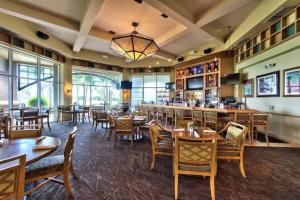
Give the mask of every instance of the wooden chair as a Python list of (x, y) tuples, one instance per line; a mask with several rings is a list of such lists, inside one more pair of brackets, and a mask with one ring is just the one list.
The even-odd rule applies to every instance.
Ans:
[(107, 132), (108, 122), (108, 116), (106, 111), (102, 111), (96, 110), (98, 111), (95, 111), (94, 115), (96, 116), (95, 123), (95, 130), (96, 132), (99, 123), (101, 123), (101, 127), (103, 128), (103, 126), (104, 122), (106, 126), (104, 127), (106, 127), (105, 131)]
[(2, 134), (4, 138), (8, 138), (8, 128), (9, 116), (0, 116), (0, 139), (2, 138)]
[(165, 125), (167, 126), (170, 119), (171, 123), (171, 127), (173, 128), (174, 114), (174, 110), (171, 108), (166, 108), (164, 109), (165, 113)]
[(50, 111), (51, 109), (49, 108), (45, 110), (46, 112), (40, 114), (39, 117), (41, 120), (42, 129), (44, 129), (44, 121), (42, 120), (46, 119), (47, 120), (47, 124), (50, 131), (51, 133), (50, 120)]
[(42, 126), (40, 125), (24, 125), (20, 126), (11, 126), (9, 127), (8, 136), (9, 139), (16, 139), (29, 138), (33, 138), (40, 137), (42, 132)]
[(155, 107), (153, 106), (149, 106), (148, 109), (148, 113), (149, 119), (155, 119), (156, 117)]
[(247, 127), (247, 131), (246, 135), (247, 135), (251, 144), (252, 144), (253, 140), (253, 136), (251, 131), (252, 115), (251, 113), (240, 113), (236, 112), (235, 114), (234, 121), (236, 123)]
[(104, 110), (99, 108), (100, 109), (91, 108), (92, 122), (92, 126), (93, 128), (96, 123), (96, 121), (97, 115), (96, 117), (96, 112), (104, 112)]
[(177, 127), (177, 120), (183, 120), (184, 118), (184, 110), (180, 109), (175, 109), (175, 127)]
[(72, 121), (72, 113), (69, 111), (71, 111), (71, 107), (69, 106), (61, 106), (61, 121), (64, 122), (68, 122)]
[(197, 110), (193, 110), (192, 113), (192, 119), (194, 122), (196, 126), (203, 126), (203, 111)]
[(109, 124), (110, 130), (109, 137), (108, 138), (110, 139), (113, 132), (114, 130), (115, 132), (116, 124), (116, 117), (113, 115), (109, 114), (108, 117)]
[(61, 119), (62, 111), (62, 106), (60, 105), (58, 106), (57, 107), (57, 122), (59, 122), (60, 117)]
[[(73, 148), (77, 129), (75, 126), (73, 130), (68, 136), (68, 138), (65, 144), (64, 153), (63, 155), (54, 156), (42, 158), (42, 159), (27, 166), (25, 176), (25, 183), (34, 183), (40, 180), (46, 179), (46, 180), (26, 191), (25, 194), (28, 195), (35, 191), (36, 191), (43, 187), (51, 181), (64, 185), (67, 192), (69, 196), (73, 196), (69, 179), (69, 171), (75, 179), (77, 177), (73, 168), (72, 158), (73, 152)], [(58, 175), (63, 177), (63, 181), (55, 179)]]
[(264, 113), (259, 113), (261, 114), (253, 114), (252, 117), (252, 122), (251, 126), (252, 130), (251, 132), (253, 137), (254, 131), (255, 133), (256, 138), (257, 140), (257, 135), (258, 129), (256, 128), (261, 127), (262, 127), (264, 131), (262, 132), (265, 136), (268, 147), (269, 145), (269, 115)]
[(0, 160), (0, 199), (3, 200), (23, 200), (24, 198), (24, 189), (25, 175), (26, 155), (21, 155), (2, 160)]
[(219, 113), (212, 111), (204, 111), (204, 126), (209, 127), (216, 131), (218, 130), (218, 116), (217, 114)]
[(164, 109), (161, 107), (157, 107), (156, 119), (161, 122), (165, 121), (164, 120)]
[(244, 157), (244, 144), (246, 139), (247, 127), (244, 126), (233, 122), (229, 122), (222, 130), (217, 133), (220, 134), (224, 132), (226, 132), (226, 136), (225, 140), (222, 140), (218, 141), (217, 159), (235, 160), (239, 160), (239, 165), (241, 173), (243, 177), (246, 177), (244, 167), (243, 161)]
[(27, 122), (29, 123), (27, 124), (38, 124), (39, 114), (39, 109), (34, 109), (26, 110), (28, 109), (25, 109), (21, 110), (21, 115), (20, 117), (16, 119), (16, 124), (17, 126), (19, 121), (21, 125), (24, 125), (26, 121)]
[(126, 136), (131, 136), (131, 149), (133, 145), (134, 134), (136, 133), (136, 129), (134, 128), (133, 119), (131, 118), (117, 118), (116, 121), (115, 138), (114, 147), (116, 147), (116, 143), (118, 135), (119, 136), (123, 136), (128, 135)]
[(217, 140), (212, 138), (198, 138), (176, 137), (175, 140), (174, 164), (175, 182), (175, 199), (178, 199), (178, 176), (181, 174), (186, 175), (190, 175), (209, 176), (210, 178), (211, 199), (215, 200), (215, 179), (217, 162), (216, 158), (216, 154)]
[(84, 122), (86, 117), (86, 113), (88, 115), (88, 119), (90, 122), (90, 107), (88, 106), (80, 106), (80, 108), (82, 111), (82, 121)]
[(151, 170), (153, 169), (155, 164), (156, 158), (156, 156), (173, 156), (173, 142), (172, 138), (166, 137), (160, 134), (160, 127), (155, 121), (151, 121), (149, 124), (149, 130), (151, 138), (152, 153), (152, 157)]

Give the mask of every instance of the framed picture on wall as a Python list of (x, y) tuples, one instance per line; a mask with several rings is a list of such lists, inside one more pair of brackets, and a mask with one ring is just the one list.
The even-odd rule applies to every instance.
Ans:
[(243, 91), (244, 97), (253, 97), (254, 93), (253, 95), (254, 85), (254, 79), (247, 79), (249, 80), (245, 80), (243, 83)]
[(293, 68), (287, 69), (283, 71), (284, 73), (284, 96), (287, 97), (300, 96), (300, 67), (297, 67)]
[(280, 71), (277, 71), (266, 74), (260, 75), (261, 76), (256, 76), (256, 84), (257, 88), (256, 89), (257, 97), (273, 97), (280, 96), (280, 75)]

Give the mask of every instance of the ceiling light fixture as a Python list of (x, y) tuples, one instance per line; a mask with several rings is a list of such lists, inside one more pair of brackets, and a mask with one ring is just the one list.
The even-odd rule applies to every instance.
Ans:
[(134, 27), (134, 31), (131, 33), (126, 34), (113, 37), (112, 40), (111, 44), (111, 48), (119, 54), (126, 57), (132, 61), (141, 60), (153, 54), (159, 50), (158, 46), (152, 38), (145, 36), (141, 34), (136, 31), (136, 27), (138, 26), (138, 22), (133, 22), (132, 25)]

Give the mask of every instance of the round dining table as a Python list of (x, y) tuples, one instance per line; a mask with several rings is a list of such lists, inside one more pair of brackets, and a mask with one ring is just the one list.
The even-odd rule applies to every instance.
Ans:
[[(12, 157), (24, 154), (26, 154), (26, 165), (28, 165), (41, 159), (48, 156), (50, 154), (54, 152), (59, 146), (61, 142), (60, 139), (53, 137), (46, 136), (44, 139), (38, 142), (36, 138), (16, 139), (7, 139), (1, 140), (4, 142), (3, 143), (0, 147), (0, 160), (6, 159)], [(47, 147), (43, 149), (38, 149), (37, 146), (43, 147)]]

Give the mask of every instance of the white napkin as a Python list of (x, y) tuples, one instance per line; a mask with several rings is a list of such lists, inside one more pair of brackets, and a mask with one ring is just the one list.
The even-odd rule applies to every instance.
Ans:
[(33, 150), (46, 150), (56, 148), (56, 146), (54, 145), (37, 145), (33, 147)]
[(213, 133), (217, 131), (214, 130), (203, 130), (204, 133)]
[(182, 128), (178, 128), (180, 129), (173, 129), (173, 131), (184, 131), (186, 129)]

